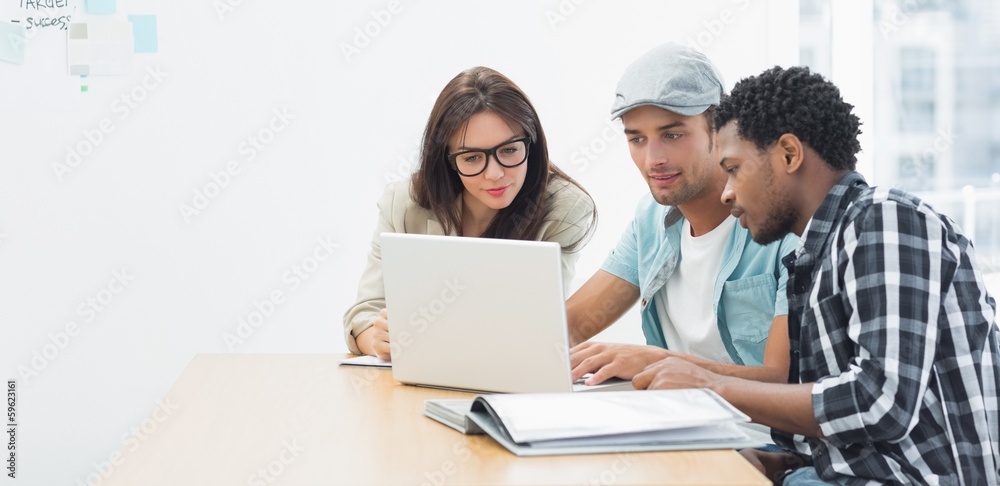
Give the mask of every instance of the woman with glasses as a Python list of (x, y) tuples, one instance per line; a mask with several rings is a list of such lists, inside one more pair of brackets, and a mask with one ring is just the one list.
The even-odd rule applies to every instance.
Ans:
[(520, 88), (502, 74), (486, 67), (475, 67), (461, 73), (450, 81), (436, 100), (424, 132), (419, 168), (410, 180), (389, 184), (378, 204), (380, 213), (366, 267), (360, 281), (357, 301), (344, 315), (345, 339), (351, 352), (389, 359), (388, 318), (385, 309), (379, 235), (388, 232), (549, 241), (559, 242), (562, 247), (562, 272), (565, 288), (571, 283), (578, 252), (597, 222), (593, 199), (582, 187), (549, 161), (545, 136), (535, 109)]

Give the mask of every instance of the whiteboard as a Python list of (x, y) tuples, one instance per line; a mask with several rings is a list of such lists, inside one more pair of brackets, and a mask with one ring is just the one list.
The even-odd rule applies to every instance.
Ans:
[[(136, 13), (157, 16), (158, 52), (135, 54), (132, 74), (85, 79), (66, 74), (66, 32), (54, 30), (29, 46), (24, 67), (0, 61), (0, 360), (6, 379), (18, 379), (23, 419), (18, 470), (32, 484), (95, 484), (99, 465), (115, 452), (142, 446), (127, 439), (158, 404), (195, 353), (344, 353), (341, 317), (353, 300), (377, 215), (375, 204), (385, 183), (408, 176), (415, 163), (419, 140), (435, 97), (451, 77), (470, 66), (487, 65), (512, 78), (532, 99), (545, 127), (553, 160), (583, 184), (599, 204), (600, 228), (578, 263), (576, 286), (594, 272), (617, 239), (646, 188), (631, 162), (620, 128), (608, 119), (615, 84), (626, 66), (647, 49), (665, 41), (696, 42), (720, 66), (728, 86), (775, 63), (765, 35), (769, 2), (594, 1), (572, 0), (481, 2), (435, 1), (282, 2), (259, 0), (207, 0), (199, 2), (117, 1), (116, 21)], [(611, 335), (625, 341), (642, 342), (637, 315), (629, 315)], [(82, 1), (69, 0), (76, 21), (90, 18)], [(0, 0), (1, 13), (24, 0)]]

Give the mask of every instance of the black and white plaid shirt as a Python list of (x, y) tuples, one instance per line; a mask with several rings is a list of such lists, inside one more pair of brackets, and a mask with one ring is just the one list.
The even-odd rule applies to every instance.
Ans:
[(916, 198), (898, 190), (870, 188), (859, 173), (851, 172), (833, 187), (810, 222), (798, 250), (784, 258), (789, 271), (789, 335), (792, 353), (790, 382), (812, 383), (812, 405), (824, 438), (808, 439), (774, 431), (775, 443), (810, 454), (821, 478), (844, 484), (883, 483), (997, 485), (1000, 481), (1000, 431), (998, 395), (1000, 388), (1000, 343), (995, 318), (995, 301), (987, 292), (970, 243), (953, 222)]

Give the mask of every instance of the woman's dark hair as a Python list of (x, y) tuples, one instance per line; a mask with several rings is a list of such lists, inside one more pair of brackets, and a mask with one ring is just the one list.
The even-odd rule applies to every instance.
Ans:
[[(536, 111), (524, 93), (509, 79), (495, 70), (484, 67), (474, 67), (460, 73), (447, 84), (437, 99), (431, 112), (423, 136), (419, 167), (412, 178), (411, 193), (418, 205), (433, 212), (441, 223), (446, 233), (454, 232), (461, 234), (461, 217), (455, 203), (464, 189), (460, 176), (447, 161), (449, 139), (463, 127), (472, 116), (485, 111), (501, 117), (513, 130), (516, 126), (531, 139), (528, 149), (527, 172), (523, 185), (510, 205), (498, 212), (481, 237), (526, 240), (534, 240), (551, 205), (546, 198), (546, 188), (552, 178), (562, 178), (587, 193), (578, 183), (549, 161), (546, 139)], [(573, 251), (581, 241), (577, 241), (566, 247), (563, 251)], [(596, 209), (590, 225), (592, 230), (596, 217)]]
[(731, 121), (737, 121), (739, 136), (755, 144), (759, 150), (765, 150), (773, 144), (785, 133), (791, 133), (815, 150), (824, 161), (835, 170), (855, 170), (856, 155), (861, 149), (857, 136), (861, 133), (859, 117), (851, 113), (853, 106), (842, 99), (838, 88), (818, 74), (813, 73), (806, 67), (791, 67), (786, 69), (776, 66), (760, 74), (743, 79), (736, 84), (729, 97), (723, 100), (715, 115), (715, 124), (719, 129)]

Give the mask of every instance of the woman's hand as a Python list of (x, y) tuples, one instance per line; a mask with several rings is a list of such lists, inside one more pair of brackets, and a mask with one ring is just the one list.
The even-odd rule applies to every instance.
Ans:
[(357, 336), (356, 340), (361, 350), (366, 354), (375, 356), (386, 361), (391, 361), (391, 356), (389, 339), (387, 310), (383, 308), (375, 319), (372, 326)]

